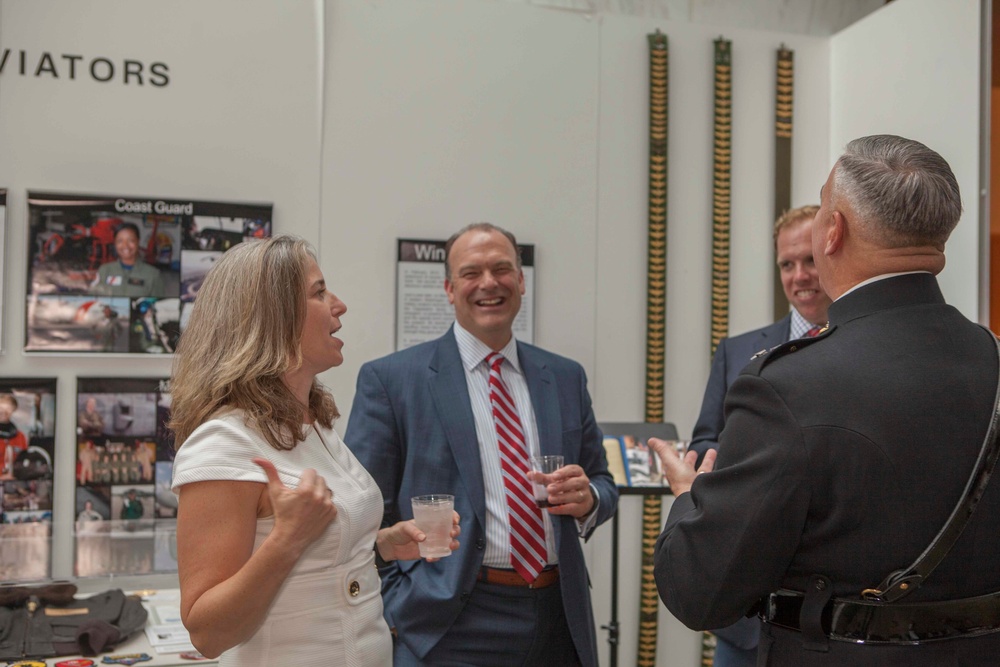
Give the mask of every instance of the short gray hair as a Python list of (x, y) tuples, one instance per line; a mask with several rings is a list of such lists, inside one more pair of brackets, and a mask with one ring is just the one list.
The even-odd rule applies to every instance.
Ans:
[(859, 229), (873, 241), (885, 247), (901, 247), (926, 244), (943, 245), (958, 222), (963, 210), (958, 183), (948, 163), (936, 152), (919, 142), (892, 135), (872, 135), (851, 141), (834, 168), (834, 195), (846, 197), (859, 215)]

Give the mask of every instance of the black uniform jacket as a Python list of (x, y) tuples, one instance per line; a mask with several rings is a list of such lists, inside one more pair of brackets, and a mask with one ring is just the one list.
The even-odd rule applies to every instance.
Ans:
[[(887, 278), (864, 286), (838, 299), (830, 308), (830, 328), (816, 339), (791, 341), (752, 362), (729, 389), (717, 471), (697, 477), (691, 491), (676, 498), (655, 551), (655, 576), (660, 594), (670, 611), (692, 629), (723, 627), (748, 612), (758, 599), (779, 588), (803, 591), (809, 576), (822, 573), (833, 581), (835, 596), (857, 597), (862, 589), (876, 587), (889, 572), (909, 565), (927, 546), (949, 516), (969, 476), (987, 431), (997, 388), (997, 350), (991, 335), (946, 304), (933, 275), (922, 273)], [(799, 633), (767, 626), (760, 644), (766, 665), (1000, 665), (1000, 634), (913, 646), (872, 647), (833, 641), (827, 654), (803, 650)], [(971, 522), (945, 561), (906, 602), (963, 598), (1000, 590), (1000, 477), (996, 475)]]

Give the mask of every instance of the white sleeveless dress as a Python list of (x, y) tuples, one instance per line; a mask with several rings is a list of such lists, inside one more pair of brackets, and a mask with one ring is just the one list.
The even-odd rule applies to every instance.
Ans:
[[(200, 426), (179, 449), (174, 462), (172, 486), (175, 490), (187, 483), (211, 480), (267, 482), (263, 470), (252, 461), (256, 456), (272, 460), (284, 485), (297, 487), (303, 469), (315, 468), (333, 492), (338, 514), (323, 535), (306, 550), (285, 581), (259, 630), (247, 641), (225, 652), (218, 663), (224, 667), (261, 667), (287, 664), (302, 667), (392, 665), (391, 635), (384, 620), (378, 573), (374, 565), (373, 547), (384, 509), (378, 486), (333, 430), (310, 428), (308, 438), (289, 451), (276, 450), (245, 425), (241, 411), (231, 411)], [(257, 520), (255, 552), (274, 526), (273, 518)]]

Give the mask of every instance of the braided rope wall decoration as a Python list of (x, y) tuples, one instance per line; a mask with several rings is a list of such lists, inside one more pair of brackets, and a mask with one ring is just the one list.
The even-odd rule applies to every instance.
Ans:
[(715, 92), (713, 142), (713, 174), (712, 277), (711, 352), (714, 353), (721, 339), (728, 335), (731, 186), (732, 93), (731, 76), (731, 42), (720, 37), (715, 42)]
[[(775, 184), (774, 221), (791, 207), (791, 178), (793, 115), (794, 70), (793, 52), (783, 45), (777, 50), (775, 112)], [(774, 267), (774, 316), (775, 322), (789, 313), (789, 303), (782, 287), (780, 271), (775, 258)]]
[[(731, 176), (732, 101), (731, 41), (719, 37), (714, 43), (714, 101), (713, 152), (712, 254), (711, 329), (711, 352), (714, 356), (720, 340), (728, 335), (729, 319)], [(716, 640), (710, 632), (703, 632), (700, 665), (707, 666), (713, 665)]]
[[(658, 30), (647, 37), (650, 51), (649, 152), (648, 260), (645, 422), (660, 423), (664, 418), (664, 390), (667, 228), (667, 178), (669, 56), (667, 37)], [(656, 658), (659, 599), (653, 572), (655, 542), (660, 533), (662, 496), (644, 496), (642, 513), (641, 580), (637, 667), (655, 667)]]

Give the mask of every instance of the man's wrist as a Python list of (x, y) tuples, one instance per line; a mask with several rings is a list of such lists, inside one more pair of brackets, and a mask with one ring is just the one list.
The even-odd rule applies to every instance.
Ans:
[(383, 558), (382, 554), (379, 547), (379, 541), (377, 538), (374, 546), (374, 550), (375, 564), (377, 569), (381, 569), (387, 566), (390, 561)]
[(592, 483), (588, 483), (588, 488), (592, 502), (592, 505), (589, 511), (582, 517), (584, 520), (591, 516), (592, 514), (596, 512), (599, 506), (599, 497), (597, 493), (596, 489)]

